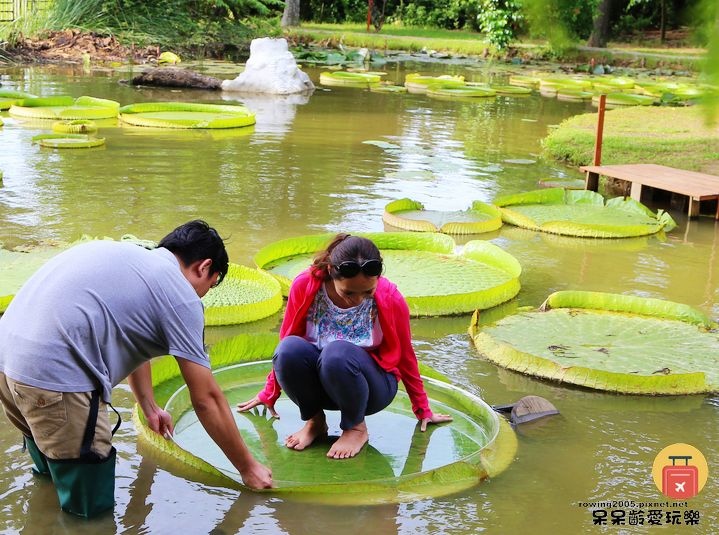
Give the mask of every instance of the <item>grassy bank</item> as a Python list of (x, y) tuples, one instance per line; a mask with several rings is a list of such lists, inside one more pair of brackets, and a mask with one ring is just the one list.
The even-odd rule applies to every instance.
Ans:
[[(707, 110), (699, 106), (683, 108), (642, 106), (606, 111), (602, 149), (602, 164), (652, 163), (715, 174), (719, 174), (719, 128), (716, 123), (712, 125), (707, 122)], [(577, 115), (562, 122), (543, 142), (545, 153), (552, 158), (563, 160), (574, 166), (591, 164), (593, 158), (597, 120), (597, 113)]]
[(465, 31), (457, 31), (434, 29), (384, 26), (380, 33), (366, 31), (366, 25), (354, 24), (304, 24), (300, 27), (289, 28), (284, 34), (293, 41), (318, 43), (327, 46), (336, 46), (340, 45), (360, 48), (365, 47), (373, 50), (417, 52), (423, 50), (430, 50), (457, 55), (480, 56), (490, 51), (491, 47), (485, 42), (482, 34)]

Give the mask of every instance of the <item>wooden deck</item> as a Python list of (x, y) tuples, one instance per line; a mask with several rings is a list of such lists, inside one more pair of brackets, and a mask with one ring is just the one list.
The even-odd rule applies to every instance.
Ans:
[(586, 173), (585, 189), (598, 191), (599, 175), (630, 182), (631, 186), (630, 197), (641, 202), (642, 187), (654, 188), (684, 195), (688, 197), (688, 214), (690, 218), (699, 216), (700, 206), (701, 201), (717, 199), (715, 219), (719, 220), (719, 176), (712, 175), (652, 164), (629, 164), (625, 165), (584, 166), (579, 169)]

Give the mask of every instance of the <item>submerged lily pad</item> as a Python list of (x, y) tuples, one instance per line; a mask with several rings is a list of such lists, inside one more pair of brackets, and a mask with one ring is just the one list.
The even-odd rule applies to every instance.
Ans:
[(122, 122), (136, 126), (162, 128), (187, 129), (218, 129), (247, 127), (255, 124), (255, 114), (249, 111), (246, 107), (238, 105), (225, 105), (183, 102), (147, 102), (122, 106), (119, 117)]
[(442, 232), (448, 234), (474, 234), (487, 232), (495, 230), (502, 226), (501, 213), (497, 207), (478, 201), (473, 202), (471, 208), (465, 211), (455, 211), (449, 212), (425, 210), (423, 203), (406, 198), (387, 203), (383, 217), (383, 221), (392, 226), (406, 230), (424, 232)]
[[(425, 433), (420, 432), (406, 394), (401, 389), (391, 406), (366, 420), (371, 433), (369, 443), (355, 458), (339, 461), (328, 459), (325, 455), (330, 443), (323, 439), (300, 453), (284, 446), (284, 437), (302, 425), (297, 409), (285, 396), (276, 405), (282, 417), (278, 420), (252, 413), (235, 413), (235, 420), (249, 449), (259, 460), (272, 468), (275, 487), (270, 491), (284, 498), (346, 504), (393, 503), (403, 499), (438, 496), (470, 488), (485, 478), (497, 476), (511, 463), (517, 448), (516, 437), (508, 424), (480, 399), (445, 382), (430, 378), (423, 372), (426, 390), (435, 411), (453, 414), (454, 422), (439, 426), (430, 426)], [(158, 403), (166, 408), (176, 422), (174, 442), (166, 440), (150, 430), (136, 406), (133, 417), (140, 438), (156, 450), (212, 477), (220, 486), (240, 487), (240, 475), (210, 439), (198, 421), (174, 359), (167, 357), (153, 361), (153, 386)], [(277, 335), (241, 335), (215, 344), (210, 353), (217, 380), (231, 405), (250, 398), (262, 387), (271, 362), (264, 360), (271, 355), (277, 342)], [(329, 412), (330, 433), (334, 433), (336, 425)]]
[(615, 238), (641, 236), (654, 234), (662, 230), (669, 231), (677, 226), (668, 213), (660, 210), (655, 214), (639, 202), (629, 198), (625, 199), (618, 197), (604, 202), (604, 198), (596, 192), (586, 191), (566, 190), (562, 188), (550, 188), (499, 197), (493, 203), (501, 208), (503, 222), (521, 227), (551, 233), (573, 236), (601, 238)]
[(277, 280), (265, 272), (236, 264), (230, 264), (229, 270), (221, 284), (207, 293), (202, 299), (205, 306), (205, 325), (223, 325), (245, 323), (250, 322), (270, 316), (280, 310), (283, 303), (280, 285)]
[[(381, 251), (385, 266), (384, 276), (396, 284), (407, 302), (412, 316), (436, 316), (466, 313), (478, 309), (487, 309), (514, 298), (520, 289), (519, 278), (521, 267), (515, 258), (495, 245), (486, 241), (474, 240), (467, 243), (460, 254), (454, 254), (455, 242), (450, 236), (437, 233), (356, 233), (374, 241)], [(286, 239), (269, 245), (260, 250), (255, 257), (255, 264), (277, 277), (286, 295), (292, 279), (311, 265), (313, 256), (330, 242), (335, 234), (323, 234)]]
[(475, 317), (469, 330), (477, 349), (490, 360), (501, 366), (527, 374), (595, 389), (634, 394), (687, 394), (719, 391), (719, 332), (716, 325), (700, 312), (686, 305), (655, 299), (596, 292), (567, 291), (553, 293), (538, 311), (521, 312), (480, 328)]

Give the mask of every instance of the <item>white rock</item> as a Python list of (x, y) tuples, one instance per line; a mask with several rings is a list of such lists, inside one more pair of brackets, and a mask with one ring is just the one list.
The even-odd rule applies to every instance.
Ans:
[(299, 69), (292, 53), (288, 51), (287, 41), (283, 38), (259, 38), (252, 41), (250, 47), (250, 57), (246, 64), (245, 70), (233, 80), (226, 80), (222, 82), (222, 89), (226, 91), (234, 91), (248, 93), (259, 93), (284, 95), (298, 93), (310, 92), (314, 90), (314, 85), (307, 74)]

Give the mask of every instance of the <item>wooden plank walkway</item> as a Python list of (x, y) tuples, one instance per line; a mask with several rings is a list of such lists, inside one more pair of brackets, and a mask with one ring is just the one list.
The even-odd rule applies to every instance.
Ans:
[(688, 214), (690, 218), (699, 216), (700, 206), (700, 201), (717, 199), (717, 207), (715, 219), (719, 220), (719, 176), (712, 175), (653, 164), (627, 164), (623, 165), (581, 166), (580, 170), (586, 173), (585, 189), (598, 191), (599, 175), (630, 182), (631, 186), (630, 197), (641, 202), (642, 188), (645, 186), (680, 194), (689, 197)]

